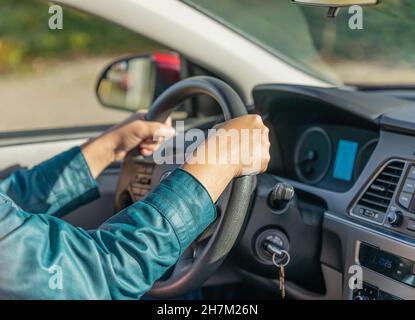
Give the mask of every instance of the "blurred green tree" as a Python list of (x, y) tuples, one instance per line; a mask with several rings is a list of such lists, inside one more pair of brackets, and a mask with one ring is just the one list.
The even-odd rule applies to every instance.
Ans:
[(0, 8), (0, 73), (6, 73), (12, 71), (32, 71), (33, 62), (40, 59), (57, 59), (96, 55), (105, 55), (131, 52), (135, 53), (145, 51), (155, 50), (161, 46), (130, 31), (96, 17), (84, 14), (68, 8), (63, 8), (64, 20), (64, 30), (49, 30), (48, 23), (50, 16), (48, 12), (49, 5), (46, 1), (23, 0), (2, 0)]

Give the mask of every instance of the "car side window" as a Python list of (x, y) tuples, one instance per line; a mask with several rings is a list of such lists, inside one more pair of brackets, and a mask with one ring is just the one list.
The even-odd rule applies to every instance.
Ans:
[(60, 128), (69, 128), (113, 124), (127, 117), (129, 113), (104, 108), (98, 102), (95, 96), (95, 85), (100, 72), (109, 63), (117, 57), (163, 50), (161, 45), (105, 20), (82, 13), (62, 6), (62, 29), (51, 29), (49, 21), (57, 11), (49, 11), (51, 4), (43, 1), (23, 0), (4, 0), (0, 9), (0, 91), (1, 107), (0, 132), (8, 132)]

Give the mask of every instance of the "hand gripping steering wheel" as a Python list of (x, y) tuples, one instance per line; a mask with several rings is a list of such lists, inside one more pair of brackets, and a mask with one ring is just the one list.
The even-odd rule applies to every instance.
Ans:
[[(200, 237), (185, 251), (171, 271), (155, 283), (149, 294), (154, 297), (161, 298), (169, 298), (179, 296), (200, 287), (218, 268), (223, 262), (235, 243), (241, 231), (248, 212), (252, 193), (255, 187), (256, 180), (254, 176), (246, 176), (233, 179), (231, 184), (226, 190), (227, 196), (221, 195), (226, 201), (223, 211), (218, 217), (216, 222), (212, 224), (204, 234)], [(202, 94), (208, 95), (218, 103), (222, 110), (225, 120), (248, 114), (244, 104), (236, 92), (228, 85), (222, 81), (213, 77), (201, 76), (186, 79), (179, 82), (169, 88), (154, 102), (146, 116), (148, 121), (155, 121), (164, 122), (175, 108), (183, 101), (195, 95)], [(127, 156), (122, 170), (130, 167), (126, 163), (133, 161), (132, 156)], [(158, 165), (155, 171), (163, 172), (163, 165)], [(172, 168), (170, 164), (169, 171)]]

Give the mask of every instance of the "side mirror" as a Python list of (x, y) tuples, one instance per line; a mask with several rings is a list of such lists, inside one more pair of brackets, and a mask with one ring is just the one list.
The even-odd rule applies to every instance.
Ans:
[(180, 57), (174, 53), (156, 53), (152, 54), (144, 55), (130, 57), (118, 60), (110, 64), (102, 73), (98, 81), (96, 88), (96, 92), (99, 102), (105, 107), (134, 112), (144, 109), (148, 109), (156, 98), (171, 85), (179, 81), (181, 68)]

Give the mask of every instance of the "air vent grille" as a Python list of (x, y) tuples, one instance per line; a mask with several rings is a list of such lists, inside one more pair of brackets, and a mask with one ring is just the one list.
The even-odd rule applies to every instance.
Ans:
[(400, 161), (393, 161), (388, 164), (378, 175), (375, 180), (374, 180), (358, 202), (358, 205), (370, 209), (375, 210), (379, 212), (386, 213), (392, 198), (396, 189), (404, 168), (405, 163)]

